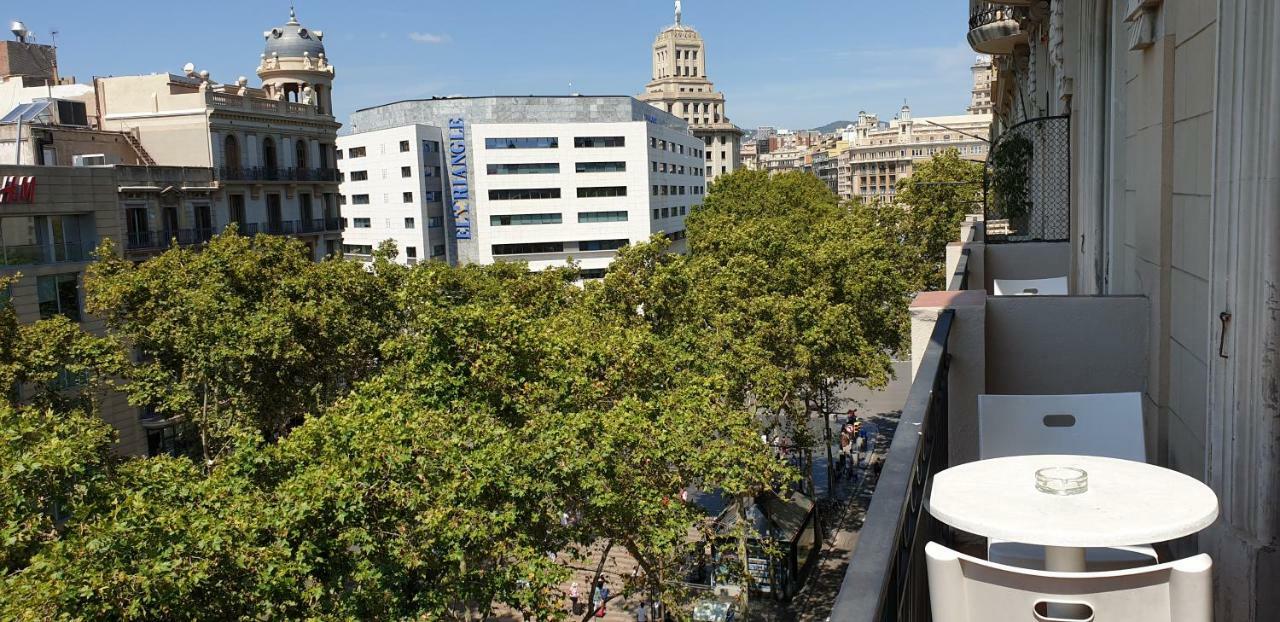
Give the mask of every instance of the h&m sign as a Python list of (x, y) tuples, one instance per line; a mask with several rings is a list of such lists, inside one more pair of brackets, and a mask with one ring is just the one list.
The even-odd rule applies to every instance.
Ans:
[(471, 239), (472, 233), (465, 131), (465, 118), (454, 118), (449, 120), (448, 136), (449, 146), (449, 174), (451, 193), (451, 201), (455, 230), (455, 238), (461, 240)]
[(5, 176), (0, 179), (0, 204), (30, 203), (34, 202), (36, 185), (36, 179), (31, 176)]

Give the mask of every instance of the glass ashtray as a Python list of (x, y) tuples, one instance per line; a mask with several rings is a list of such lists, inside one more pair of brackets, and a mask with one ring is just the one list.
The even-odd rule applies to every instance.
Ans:
[(1035, 472), (1036, 489), (1044, 493), (1065, 496), (1079, 494), (1088, 490), (1088, 473), (1082, 469), (1071, 467), (1049, 467), (1040, 469)]

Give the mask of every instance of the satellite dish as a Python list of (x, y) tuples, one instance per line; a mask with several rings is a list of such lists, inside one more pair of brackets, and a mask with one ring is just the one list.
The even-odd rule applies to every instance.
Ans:
[(189, 76), (195, 73), (195, 67), (194, 63), (187, 62), (183, 67), (183, 70), (185, 74)]

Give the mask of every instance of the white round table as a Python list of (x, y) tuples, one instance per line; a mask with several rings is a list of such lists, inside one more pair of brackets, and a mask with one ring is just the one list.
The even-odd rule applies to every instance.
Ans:
[[(1161, 542), (1193, 534), (1210, 525), (1218, 516), (1218, 501), (1214, 492), (1202, 483), (1181, 473), (1145, 463), (1101, 457), (1066, 455), (1035, 455), (998, 458), (966, 463), (935, 474), (927, 509), (934, 517), (958, 529), (986, 537), (1045, 546), (1047, 571), (1084, 572), (1084, 549), (1090, 547), (1110, 547)], [(1049, 467), (1074, 467), (1087, 472), (1088, 488), (1084, 493), (1062, 496), (1041, 492), (1036, 486), (1035, 471)]]

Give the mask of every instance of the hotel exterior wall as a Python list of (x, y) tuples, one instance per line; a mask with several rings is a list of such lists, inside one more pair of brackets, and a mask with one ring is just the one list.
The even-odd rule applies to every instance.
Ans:
[[(702, 161), (686, 153), (689, 148), (704, 148), (682, 120), (628, 96), (567, 97), (500, 97), (450, 98), (404, 101), (357, 111), (350, 121), (356, 136), (405, 124), (419, 124), (448, 129), (451, 119), (462, 119), (472, 226), (471, 239), (457, 240), (451, 209), (446, 209), (446, 235), (451, 263), (488, 263), (498, 259), (492, 255), (493, 243), (599, 240), (620, 227), (629, 234), (617, 237), (639, 242), (658, 230), (669, 233), (684, 229), (682, 217), (653, 222), (652, 209), (699, 203), (703, 195), (652, 195), (651, 186), (677, 184), (702, 187), (704, 177), (653, 173), (650, 162), (659, 161), (702, 167)], [(602, 268), (612, 261), (613, 251), (577, 251), (571, 244), (561, 253), (501, 256), (501, 260), (528, 261), (534, 269), (563, 264), (570, 257), (581, 262), (584, 268)], [(542, 162), (532, 154), (537, 151), (561, 164), (560, 174), (488, 176), (487, 163), (512, 162)], [(563, 224), (492, 228), (488, 218), (494, 214), (541, 213), (547, 205), (562, 213)], [(558, 137), (560, 146), (553, 150), (516, 150), (488, 153), (484, 139), (490, 137)], [(562, 191), (561, 199), (489, 202), (488, 189), (558, 187)], [(613, 205), (630, 213), (627, 223), (601, 223), (579, 226), (575, 214), (588, 205), (603, 211)], [(577, 174), (572, 167), (579, 161), (604, 161), (607, 152), (628, 163), (626, 173)], [(626, 135), (625, 148), (574, 148), (574, 137)], [(577, 198), (575, 188), (598, 185), (627, 185), (627, 197)], [(650, 136), (685, 146), (686, 156), (667, 151), (663, 157), (649, 147)], [(623, 182), (606, 184), (585, 180), (609, 178)], [(586, 231), (598, 232), (584, 238), (574, 236)], [(441, 151), (448, 154), (448, 137)], [(445, 182), (449, 180), (447, 160)]]
[(984, 254), (983, 269), (983, 285), (987, 291), (993, 292), (992, 281), (996, 279), (1039, 279), (1065, 276), (1069, 270), (1071, 258), (1070, 244), (1066, 242), (1030, 242), (1022, 243), (985, 244), (979, 247)]
[[(440, 159), (440, 153), (425, 154), (422, 149), (423, 141), (430, 141), (445, 146), (440, 128), (418, 124), (337, 137), (338, 148), (346, 154), (353, 148), (364, 147), (366, 156), (358, 158), (344, 157), (337, 162), (344, 178), (339, 191), (348, 198), (340, 211), (349, 224), (343, 233), (343, 244), (350, 246), (368, 246), (375, 248), (382, 242), (389, 239), (396, 242), (399, 252), (397, 262), (409, 264), (408, 248), (416, 248), (417, 260), (447, 260), (446, 253), (435, 254), (436, 248), (445, 246), (445, 203), (443, 194), (438, 200), (428, 201), (427, 191), (441, 193), (441, 177), (434, 177), (434, 167), (440, 167), (441, 176), (447, 175), (447, 168)], [(354, 205), (349, 197), (356, 194), (367, 194), (371, 202), (367, 205)], [(370, 228), (354, 228), (354, 218), (370, 218)], [(364, 171), (369, 179), (362, 181), (352, 181), (353, 171)], [(409, 152), (400, 152), (400, 141), (409, 141)], [(405, 204), (403, 197), (406, 192), (412, 193), (413, 201)], [(413, 229), (406, 227), (405, 218), (415, 218)], [(409, 167), (410, 177), (402, 177), (401, 167)]]
[[(33, 203), (3, 203), (2, 216), (16, 216), (87, 215), (93, 218), (95, 240), (84, 240), (95, 247), (104, 239), (114, 239), (119, 249), (122, 231), (115, 173), (111, 167), (66, 167), (0, 166), (0, 176), (33, 176), (37, 184)], [(91, 261), (80, 261), (36, 265), (4, 266), (0, 274), (21, 276), (11, 289), (11, 300), (19, 322), (32, 323), (41, 320), (37, 284), (39, 277), (75, 273), (79, 278), (80, 305), (83, 312), (83, 273)], [(118, 452), (129, 455), (146, 454), (146, 440), (139, 421), (139, 410), (129, 405), (122, 393), (108, 392), (102, 396), (101, 416), (119, 432)], [(99, 319), (82, 313), (82, 326), (89, 332), (103, 334), (106, 325)]]
[(1170, 0), (1126, 3), (1095, 1), (1037, 3), (1029, 22), (1036, 72), (1029, 72), (1026, 50), (996, 60), (1001, 69), (994, 100), (999, 115), (1016, 118), (1015, 81), (1034, 103), (1069, 104), (1073, 115), (1073, 292), (1144, 295), (1150, 300), (1147, 397), (1156, 421), (1154, 460), (1206, 481), (1220, 497), (1220, 520), (1196, 538), (1178, 542), (1174, 552), (1182, 556), (1198, 548), (1212, 554), (1216, 565), (1215, 618), (1246, 621), (1270, 619), (1280, 603), (1280, 473), (1280, 374), (1274, 361), (1280, 338), (1276, 299), (1278, 231), (1280, 112), (1272, 103), (1280, 96), (1280, 12), (1270, 0)]

